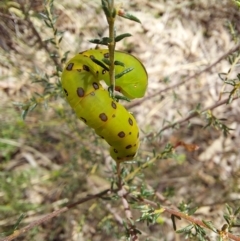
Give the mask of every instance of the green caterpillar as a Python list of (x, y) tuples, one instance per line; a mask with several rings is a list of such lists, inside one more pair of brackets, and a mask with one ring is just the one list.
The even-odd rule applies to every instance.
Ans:
[[(120, 104), (112, 99), (107, 91), (100, 85), (100, 80), (104, 80), (109, 87), (110, 83), (109, 74), (107, 70), (94, 62), (93, 58), (100, 61), (104, 58), (109, 58), (109, 53), (107, 49), (100, 49), (96, 50), (88, 50), (78, 54), (67, 63), (61, 78), (64, 91), (68, 102), (76, 113), (79, 119), (86, 123), (89, 127), (93, 128), (98, 135), (107, 141), (110, 146), (110, 154), (113, 159), (118, 162), (122, 162), (128, 160), (132, 160), (136, 154), (139, 146), (139, 130), (135, 118)], [(141, 62), (133, 56), (123, 52), (115, 51), (115, 60), (124, 63), (124, 67), (119, 65), (114, 66), (116, 75), (132, 66), (133, 70), (123, 75), (116, 80), (116, 90), (120, 92), (125, 96), (131, 99), (142, 97), (145, 93), (147, 86), (147, 73)]]

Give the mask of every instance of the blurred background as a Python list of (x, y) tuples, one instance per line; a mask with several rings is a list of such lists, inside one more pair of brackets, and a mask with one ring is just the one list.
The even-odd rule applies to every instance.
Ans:
[[(222, 79), (236, 79), (239, 70), (237, 53), (230, 62), (227, 53), (238, 44), (240, 13), (233, 1), (203, 0), (174, 0), (170, 1), (158, 0), (123, 0), (116, 3), (124, 9), (139, 18), (142, 24), (117, 17), (116, 26), (117, 33), (131, 33), (132, 37), (125, 39), (117, 44), (116, 49), (128, 52), (139, 58), (147, 69), (149, 80), (148, 89), (145, 97), (141, 99), (122, 103), (137, 119), (141, 132), (142, 143), (135, 161), (123, 165), (128, 172), (149, 160), (162, 151), (168, 143), (178, 146), (171, 158), (159, 159), (141, 172), (138, 178), (133, 181), (136, 188), (148, 186), (162, 195), (163, 199), (154, 201), (170, 207), (181, 207), (198, 208), (194, 215), (198, 218), (213, 221), (215, 227), (220, 229), (225, 222), (226, 203), (234, 209), (238, 208), (240, 197), (240, 110), (239, 99), (226, 105), (232, 86), (225, 84)], [(61, 60), (71, 58), (77, 53), (96, 46), (88, 40), (108, 36), (108, 26), (99, 0), (47, 1), (20, 0), (16, 1), (5, 0), (0, 2), (0, 177), (0, 238), (10, 234), (21, 214), (25, 215), (20, 228), (59, 208), (65, 204), (108, 188), (115, 175), (107, 145), (88, 127), (79, 121), (63, 97), (60, 85), (59, 71), (64, 65)], [(98, 199), (83, 204), (55, 218), (49, 223), (38, 226), (15, 240), (63, 240), (124, 240), (124, 227), (118, 222), (125, 219), (120, 200), (102, 200)], [(156, 223), (147, 225), (143, 222), (136, 223), (142, 233), (139, 240), (184, 240), (184, 235), (174, 233), (170, 216), (163, 214)], [(177, 229), (186, 226), (186, 222), (177, 220)], [(135, 220), (140, 216), (139, 211), (133, 211)], [(192, 113), (200, 113), (193, 117), (187, 119)], [(208, 233), (210, 239), (214, 237), (215, 233)], [(218, 106), (218, 100), (225, 102)], [(231, 232), (239, 233), (236, 228)]]

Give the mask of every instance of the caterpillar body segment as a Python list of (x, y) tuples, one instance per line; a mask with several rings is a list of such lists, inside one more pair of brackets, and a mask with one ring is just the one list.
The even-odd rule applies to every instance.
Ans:
[[(62, 86), (68, 102), (75, 112), (80, 120), (81, 120), (90, 127), (94, 129), (96, 133), (110, 145), (110, 155), (115, 161), (120, 162), (133, 159), (136, 154), (139, 147), (139, 131), (137, 123), (134, 117), (119, 103), (113, 100), (109, 95), (108, 91), (105, 90), (100, 83), (100, 80), (104, 80), (108, 85), (110, 84), (108, 71), (94, 62), (91, 58), (94, 58), (101, 61), (104, 58), (108, 58), (108, 50), (89, 50), (81, 53), (72, 58), (66, 65), (62, 74)], [(145, 92), (147, 84), (147, 76), (146, 71), (141, 62), (131, 55), (121, 52), (116, 51), (115, 59), (124, 63), (124, 67), (120, 66), (116, 66), (115, 71), (116, 74), (121, 73), (125, 68), (134, 67), (137, 69), (135, 69), (116, 80), (116, 87), (127, 97), (132, 99), (143, 96)], [(138, 77), (138, 73), (134, 70), (137, 70), (146, 80), (138, 82), (133, 76)]]

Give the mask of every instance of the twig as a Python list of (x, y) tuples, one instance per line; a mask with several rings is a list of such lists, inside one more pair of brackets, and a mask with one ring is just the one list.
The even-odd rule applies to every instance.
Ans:
[(109, 58), (110, 62), (109, 65), (109, 69), (110, 85), (112, 89), (112, 94), (114, 97), (115, 83), (115, 69), (114, 60), (115, 42), (115, 28), (114, 26), (116, 11), (114, 4), (114, 0), (102, 0), (102, 3), (103, 7), (106, 17), (109, 27), (108, 26), (109, 32), (109, 40), (110, 40), (108, 44), (109, 54)]
[(126, 196), (127, 198), (127, 194), (128, 194), (125, 188), (122, 186), (120, 190), (119, 189), (118, 194), (121, 198), (124, 209), (125, 215), (128, 221), (128, 231), (132, 241), (137, 241), (139, 240), (138, 237), (135, 226), (133, 222), (133, 218), (131, 210), (128, 202)]
[(134, 224), (133, 219), (132, 213), (127, 199), (128, 192), (126, 190), (123, 185), (121, 175), (121, 170), (120, 165), (122, 164), (117, 162), (117, 175), (118, 181), (117, 186), (118, 184), (118, 194), (122, 201), (123, 206), (125, 215), (127, 219), (127, 231), (132, 241), (136, 241), (140, 240), (138, 238), (137, 231)]
[(162, 90), (158, 91), (150, 96), (148, 96), (138, 101), (131, 103), (127, 106), (128, 109), (132, 108), (141, 104), (145, 101), (150, 99), (163, 93), (180, 86), (204, 73), (208, 71), (216, 65), (221, 61), (227, 57), (231, 54), (238, 50), (240, 48), (240, 44), (237, 45), (226, 53), (224, 54), (213, 63), (202, 70), (201, 71), (190, 76), (183, 81), (181, 82), (168, 87)]
[(33, 222), (21, 229), (14, 231), (15, 232), (11, 235), (10, 235), (3, 239), (0, 239), (0, 241), (10, 241), (24, 234), (31, 229), (37, 226), (50, 220), (54, 217), (58, 216), (59, 214), (63, 213), (76, 206), (80, 204), (88, 201), (93, 199), (101, 197), (111, 191), (109, 190), (111, 189), (107, 189), (103, 191), (94, 195), (91, 195), (81, 199), (74, 203), (67, 205), (67, 206), (53, 212), (38, 220)]
[(119, 189), (121, 189), (122, 182), (121, 173), (121, 163), (117, 162), (116, 164), (117, 172), (118, 184), (117, 184)]
[[(183, 213), (179, 212), (180, 211), (175, 210), (165, 207), (163, 207), (164, 210), (169, 213), (173, 215), (181, 218), (186, 220), (190, 222), (198, 225), (211, 230), (208, 226), (207, 226), (200, 220)], [(228, 232), (227, 231), (226, 236), (229, 238), (236, 241), (240, 241), (240, 237), (236, 237), (238, 236), (232, 234)]]
[(132, 223), (133, 218), (132, 215), (128, 202), (126, 198), (128, 193), (127, 193), (126, 189), (122, 186), (122, 188), (118, 191), (118, 195), (122, 198), (122, 203), (124, 208), (125, 214), (128, 220), (130, 220)]
[(23, 21), (21, 20), (24, 20), (20, 18), (14, 15), (15, 16), (11, 16), (7, 14), (5, 14), (1, 12), (0, 11), (0, 16), (6, 18), (13, 20)]
[[(24, 15), (25, 20), (28, 24), (30, 28), (33, 32), (33, 33), (36, 37), (37, 38), (37, 42), (39, 43), (41, 48), (43, 49), (50, 55), (51, 52), (46, 43), (45, 44), (41, 37), (39, 33), (36, 29), (31, 20), (29, 17), (28, 12), (27, 13), (23, 5), (20, 5), (21, 8), (20, 8)], [(55, 57), (51, 57), (51, 59), (52, 59), (54, 63), (57, 68), (61, 69), (61, 65), (60, 65)]]
[[(165, 130), (173, 127), (177, 125), (180, 125), (186, 122), (202, 113), (208, 110), (212, 110), (224, 104), (228, 103), (229, 99), (230, 98), (228, 98), (221, 101), (219, 101), (215, 103), (199, 112), (195, 112), (191, 114), (187, 117), (173, 123), (165, 126), (156, 134), (154, 135), (159, 135), (161, 133)], [(153, 133), (152, 132), (147, 135), (144, 137), (149, 137), (153, 135)], [(233, 98), (232, 101), (240, 98), (240, 97), (237, 96)]]
[[(176, 210), (166, 207), (161, 206), (162, 209), (172, 215), (179, 217), (188, 221), (192, 223), (208, 229), (212, 231), (211, 229), (200, 220), (188, 215), (177, 210)], [(232, 234), (228, 232), (226, 232), (226, 236), (231, 239), (236, 241), (240, 241), (240, 237), (236, 237), (238, 236)], [(155, 207), (159, 207), (158, 206), (156, 203), (146, 199), (142, 199), (143, 202)]]

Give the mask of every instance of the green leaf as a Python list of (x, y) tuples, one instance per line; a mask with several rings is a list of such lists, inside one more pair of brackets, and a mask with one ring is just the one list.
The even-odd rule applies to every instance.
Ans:
[(109, 96), (112, 98), (113, 98), (114, 92), (112, 84), (110, 87), (108, 87)]
[(54, 40), (54, 38), (47, 38), (49, 39), (45, 39), (44, 42), (53, 42)]
[(107, 71), (109, 71), (109, 68), (105, 65), (104, 64), (104, 63), (94, 58), (94, 56), (92, 56), (90, 57), (93, 62), (100, 66)]
[(111, 15), (109, 10), (108, 7), (108, 6), (105, 0), (102, 0), (102, 8), (104, 12), (107, 17), (111, 17), (109, 16)]
[(88, 41), (95, 44), (97, 44), (108, 45), (111, 41), (111, 39), (107, 37), (105, 37), (101, 39), (94, 39)]
[(128, 68), (126, 69), (122, 72), (116, 75), (115, 78), (116, 79), (120, 78), (124, 75), (128, 73), (134, 69), (135, 68), (130, 67), (132, 68)]
[(44, 19), (49, 19), (48, 16), (43, 13), (39, 13), (39, 16)]
[(63, 38), (63, 36), (61, 36), (58, 40), (58, 44), (60, 44)]
[(29, 108), (29, 111), (33, 111), (37, 106), (39, 104), (35, 103)]
[(21, 222), (26, 216), (26, 214), (21, 214), (18, 219), (14, 225), (14, 230), (16, 230), (19, 226)]
[(62, 60), (61, 58), (61, 63), (65, 63), (67, 59), (68, 55), (70, 52), (71, 51), (66, 51), (64, 54)]
[(101, 40), (99, 39), (92, 39), (88, 41), (95, 44), (99, 44)]
[(44, 20), (46, 26), (50, 28), (52, 28), (52, 26), (48, 21)]
[(238, 207), (234, 212), (234, 214), (235, 216), (239, 214), (240, 210), (240, 207)]
[(130, 99), (124, 96), (118, 95), (113, 96), (114, 92), (113, 90), (113, 86), (111, 85), (112, 86), (108, 87), (108, 91), (111, 98), (112, 98), (116, 101), (119, 102), (119, 100), (124, 100), (130, 102)]
[(224, 81), (227, 75), (226, 73), (218, 73), (219, 78), (223, 81)]
[(207, 221), (203, 220), (201, 221), (211, 230), (216, 233), (217, 233), (217, 230), (213, 225), (211, 221)]
[(21, 117), (24, 121), (28, 113), (28, 109), (24, 110), (23, 110), (21, 114)]
[(115, 18), (116, 16), (116, 9), (114, 7), (112, 14), (112, 18)]
[(197, 211), (198, 207), (193, 207), (195, 208), (190, 208), (188, 212), (188, 215), (192, 215)]
[(233, 211), (231, 207), (227, 204), (225, 205), (229, 214), (232, 215), (233, 213)]
[(119, 35), (115, 37), (115, 42), (118, 42), (127, 37), (133, 36), (129, 33), (125, 33), (120, 35)]
[(138, 18), (131, 14), (123, 12), (124, 13), (119, 13), (119, 16), (125, 18), (136, 22), (141, 23), (141, 22)]
[(116, 65), (120, 66), (125, 67), (124, 63), (120, 61), (114, 61), (114, 65)]
[(130, 99), (124, 96), (118, 95), (116, 95), (114, 96), (117, 102), (120, 100), (124, 100), (125, 101), (130, 102)]
[(176, 231), (176, 233), (183, 233), (188, 232), (195, 226), (191, 224), (181, 229)]

